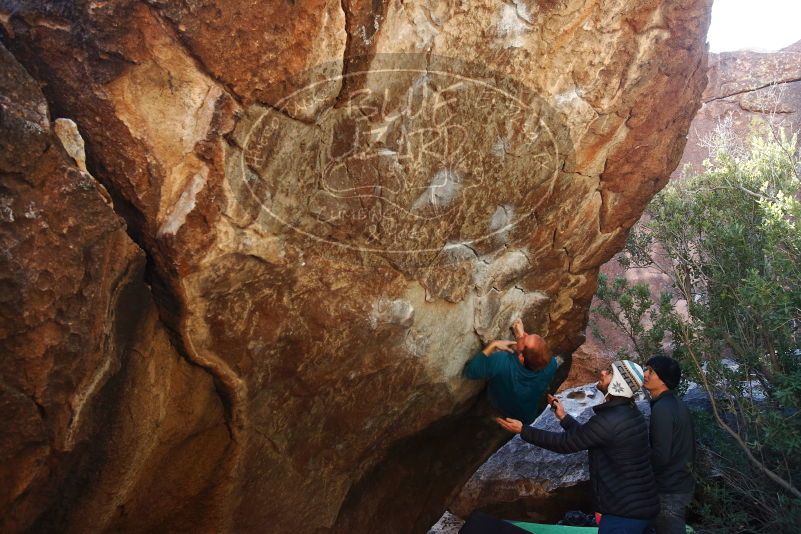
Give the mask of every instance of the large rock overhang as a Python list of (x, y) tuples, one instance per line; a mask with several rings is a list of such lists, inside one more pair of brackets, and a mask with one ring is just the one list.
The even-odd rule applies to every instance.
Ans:
[[(180, 356), (212, 377), (224, 409), (231, 442), (215, 506), (198, 506), (197, 517), (223, 531), (257, 531), (267, 523), (277, 532), (333, 530), (368, 531), (378, 524), (404, 531), (423, 528), (437, 519), (447, 498), (504, 437), (488, 427), (476, 398), (482, 385), (461, 379), (462, 365), (484, 341), (505, 335), (512, 318), (520, 316), (558, 351), (572, 349), (585, 322), (599, 266), (621, 248), (629, 228), (675, 168), (706, 81), (706, 34), (709, 0), (602, 3), (592, 0), (462, 4), (316, 2), (256, 5), (243, 1), (143, 2), (120, 0), (102, 3), (0, 2), (5, 44), (39, 81), (55, 113), (73, 118), (85, 139), (89, 169), (108, 189), (133, 238), (144, 249), (160, 315)], [(63, 517), (76, 530), (87, 520), (76, 507)], [(405, 503), (383, 516), (368, 513), (386, 502)], [(428, 491), (403, 489), (404, 480), (415, 479)], [(121, 517), (109, 512), (104, 529), (120, 525)], [(459, 469), (442, 467), (458, 455)], [(464, 445), (471, 434), (483, 442)]]

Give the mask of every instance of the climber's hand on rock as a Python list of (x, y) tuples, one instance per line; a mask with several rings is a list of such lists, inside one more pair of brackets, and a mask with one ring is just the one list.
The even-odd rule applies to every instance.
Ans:
[(509, 418), (495, 418), (496, 422), (503, 428), (508, 431), (519, 434), (522, 430), (522, 422), (518, 420)]
[(508, 352), (513, 353), (515, 352), (516, 341), (497, 340), (499, 341), (495, 341), (497, 349)]
[(500, 340), (494, 340), (487, 345), (482, 351), (486, 356), (490, 356), (494, 352), (498, 350), (513, 353), (515, 352), (515, 348), (516, 342), (512, 341)]
[(549, 394), (547, 396), (547, 401), (548, 403), (554, 411), (557, 418), (561, 420), (565, 417), (566, 413), (564, 408), (562, 404), (559, 399)]
[(526, 334), (525, 331), (522, 320), (518, 318), (513, 323), (511, 328), (516, 338), (520, 338)]

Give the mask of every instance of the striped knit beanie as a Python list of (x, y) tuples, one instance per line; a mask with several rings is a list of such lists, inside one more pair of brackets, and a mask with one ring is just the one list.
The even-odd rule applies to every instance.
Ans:
[(641, 389), (644, 377), (642, 368), (637, 364), (629, 360), (615, 361), (612, 365), (613, 377), (608, 387), (607, 394), (612, 395), (631, 398), (635, 393)]

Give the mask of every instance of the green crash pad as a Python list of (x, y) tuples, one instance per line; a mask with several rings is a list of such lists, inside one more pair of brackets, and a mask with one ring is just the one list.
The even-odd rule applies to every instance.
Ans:
[(517, 527), (535, 534), (597, 534), (599, 528), (595, 527), (584, 527), (557, 525), (530, 523), (526, 522), (508, 521)]

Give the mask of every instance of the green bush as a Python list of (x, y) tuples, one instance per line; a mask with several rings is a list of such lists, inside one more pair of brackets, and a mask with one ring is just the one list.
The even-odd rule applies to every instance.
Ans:
[(597, 313), (625, 332), (637, 353), (630, 356), (642, 362), (653, 354), (668, 352), (681, 362), (685, 376), (706, 388), (713, 402), (715, 417), (697, 421), (702, 454), (699, 501), (694, 509), (705, 526), (725, 532), (801, 532), (801, 352), (801, 215), (799, 169), (795, 138), (755, 136), (747, 148), (735, 151), (719, 143), (702, 174), (673, 181), (653, 199), (640, 223), (632, 229), (622, 261), (624, 266), (656, 268), (670, 279), (671, 291), (654, 298), (647, 286), (599, 277)]
[(699, 452), (695, 468), (697, 485), (696, 497), (691, 510), (691, 519), (696, 525), (697, 531), (709, 534), (763, 533), (786, 534), (798, 534), (801, 523), (801, 509), (799, 500), (788, 496), (756, 473), (736, 442), (717, 425), (712, 415), (704, 412), (692, 412)]

